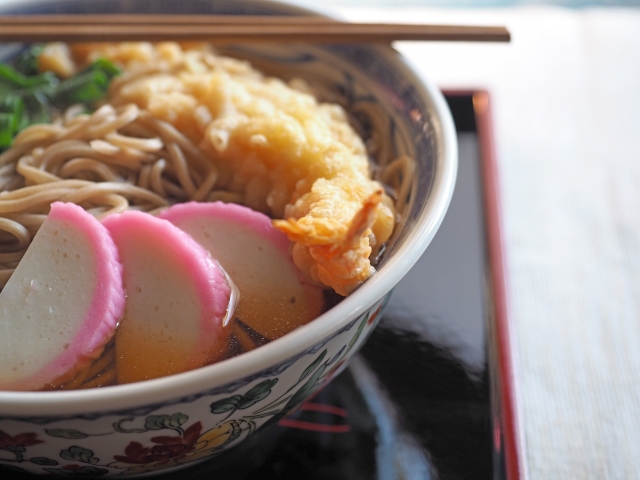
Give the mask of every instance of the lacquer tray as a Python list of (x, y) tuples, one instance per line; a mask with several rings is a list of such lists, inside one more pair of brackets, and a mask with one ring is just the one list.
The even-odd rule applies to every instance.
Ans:
[[(243, 447), (218, 458), (172, 474), (148, 478), (176, 479), (303, 479), (307, 480), (432, 479), (520, 479), (521, 461), (519, 438), (501, 242), (498, 189), (488, 93), (471, 91), (445, 91), (458, 130), (460, 163), (456, 189), (448, 214), (430, 247), (406, 278), (396, 287), (385, 316), (351, 366), (291, 417), (281, 421), (278, 427), (256, 440), (256, 445)], [(38, 477), (15, 474), (15, 479), (33, 479)], [(3, 470), (2, 479), (14, 474)]]

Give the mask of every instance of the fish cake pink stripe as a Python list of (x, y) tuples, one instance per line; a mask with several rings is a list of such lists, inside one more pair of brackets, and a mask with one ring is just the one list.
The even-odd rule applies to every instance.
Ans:
[(188, 202), (175, 205), (160, 213), (159, 217), (175, 223), (194, 217), (198, 218), (205, 215), (242, 225), (253, 230), (283, 253), (284, 257), (289, 259), (292, 266), (298, 274), (300, 280), (304, 281), (304, 277), (291, 258), (289, 251), (291, 243), (284, 233), (273, 227), (269, 217), (244, 206), (229, 203), (217, 202), (206, 203), (194, 202)]
[(46, 221), (68, 222), (72, 228), (77, 228), (83, 232), (93, 248), (96, 271), (97, 283), (91, 303), (79, 330), (69, 343), (69, 347), (39, 372), (27, 379), (22, 380), (19, 385), (34, 385), (38, 388), (59, 378), (80, 362), (97, 357), (102, 351), (103, 346), (111, 339), (124, 310), (125, 294), (122, 284), (122, 267), (116, 247), (107, 230), (97, 219), (75, 204), (56, 202), (51, 205), (51, 210)]
[[(103, 225), (108, 229), (117, 241), (119, 231), (143, 228), (150, 232), (150, 239), (162, 242), (177, 257), (187, 273), (193, 278), (197, 293), (203, 307), (200, 325), (201, 331), (201, 344), (211, 343), (211, 339), (217, 337), (222, 326), (222, 321), (225, 317), (231, 293), (226, 277), (221, 269), (211, 257), (208, 252), (187, 234), (166, 220), (161, 219), (145, 213), (134, 211), (127, 211), (121, 214), (108, 216), (102, 220)], [(212, 313), (215, 321), (211, 321)]]

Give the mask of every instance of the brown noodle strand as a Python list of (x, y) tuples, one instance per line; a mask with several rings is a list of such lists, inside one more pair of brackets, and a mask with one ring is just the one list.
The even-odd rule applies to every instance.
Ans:
[(237, 203), (241, 204), (243, 198), (242, 194), (226, 191), (214, 191), (207, 197), (207, 201), (211, 202), (220, 201), (226, 203)]
[(95, 182), (90, 182), (83, 180), (68, 179), (70, 180), (61, 180), (44, 184), (40, 184), (22, 188), (18, 190), (1, 192), (0, 195), (0, 201), (12, 199), (22, 199), (27, 198), (31, 195), (53, 189), (58, 189), (65, 188), (70, 190), (80, 188)]
[(412, 159), (406, 156), (402, 156), (389, 163), (385, 168), (381, 170), (379, 177), (380, 181), (394, 188), (395, 192), (396, 200), (395, 206), (398, 213), (402, 213), (404, 211), (411, 189), (414, 173), (414, 163)]
[(14, 145), (27, 145), (31, 143), (36, 143), (40, 144), (47, 141), (52, 141), (58, 138), (65, 132), (64, 127), (60, 125), (48, 124), (50, 125), (42, 124), (40, 129), (28, 131), (28, 129), (21, 132), (14, 138)]
[(18, 160), (15, 171), (24, 177), (25, 181), (32, 185), (48, 183), (54, 182), (62, 180), (61, 178), (31, 165), (34, 163), (34, 158), (29, 155), (25, 155)]
[(191, 199), (194, 201), (201, 201), (205, 200), (212, 189), (216, 183), (218, 178), (218, 172), (216, 168), (212, 167), (209, 173), (196, 192), (193, 194)]
[(163, 198), (148, 190), (134, 186), (129, 184), (113, 182), (100, 182), (93, 185), (89, 185), (68, 194), (61, 198), (59, 201), (75, 203), (80, 203), (96, 195), (104, 193), (120, 193), (132, 197), (136, 197), (147, 201), (158, 206), (168, 206), (168, 202)]
[(93, 201), (101, 201), (108, 205), (112, 205), (112, 208), (97, 214), (97, 218), (101, 219), (108, 215), (113, 214), (118, 214), (123, 212), (129, 209), (129, 203), (125, 197), (117, 194), (106, 194), (101, 196), (93, 197)]
[(149, 189), (150, 181), (151, 166), (145, 165), (140, 170), (137, 181), (137, 184), (140, 188)]
[(132, 123), (122, 128), (120, 132), (125, 135), (141, 138), (153, 138), (156, 134), (156, 130), (148, 128), (140, 123), (142, 116), (138, 118), (136, 123)]
[(120, 148), (107, 142), (103, 140), (93, 140), (88, 143), (92, 149), (103, 155), (111, 156), (116, 155), (121, 152)]
[(50, 172), (56, 173), (62, 163), (72, 158), (79, 158), (77, 157), (102, 159), (100, 155), (94, 150), (87, 143), (80, 140), (63, 140), (48, 147), (42, 154), (35, 158), (34, 165)]
[(29, 214), (19, 213), (17, 214), (5, 214), (4, 217), (15, 221), (21, 224), (28, 229), (33, 228), (31, 227), (39, 228), (45, 220), (47, 215), (41, 214)]
[[(107, 121), (94, 126), (89, 126), (87, 134), (93, 138), (99, 138), (107, 135), (110, 133), (115, 132), (119, 129), (132, 122), (139, 116), (139, 108), (134, 104), (129, 104), (124, 107), (117, 116), (110, 114)], [(108, 107), (115, 113), (113, 107), (109, 105), (104, 105), (102, 108)]]
[(189, 198), (182, 188), (171, 181), (163, 178), (162, 183), (163, 187), (169, 195), (169, 196), (174, 197), (180, 200), (185, 201)]
[(68, 125), (75, 121), (79, 121), (83, 119), (83, 117), (88, 117), (88, 115), (84, 113), (85, 110), (83, 105), (79, 104), (78, 105), (74, 105), (70, 107), (64, 112), (63, 119), (64, 123)]
[(92, 362), (85, 368), (80, 371), (70, 380), (64, 383), (55, 385), (50, 385), (49, 389), (64, 390), (69, 390), (81, 388), (90, 388), (96, 386), (108, 385), (113, 383), (116, 375), (115, 354), (115, 343), (111, 340), (106, 346), (98, 358)]
[(32, 142), (25, 145), (17, 145), (14, 138), (14, 146), (0, 155), (0, 166), (3, 166), (11, 164), (13, 165), (18, 159), (26, 153), (30, 151), (39, 144), (36, 142)]
[(39, 192), (28, 197), (15, 200), (0, 200), (0, 214), (5, 213), (17, 213), (31, 208), (37, 206), (48, 206), (52, 203), (72, 193), (72, 190), (68, 188), (52, 188)]
[(167, 192), (164, 187), (162, 179), (162, 173), (166, 166), (166, 161), (163, 159), (159, 159), (152, 167), (150, 172), (150, 176), (149, 178), (152, 190), (159, 195), (163, 197), (167, 197)]
[(76, 158), (66, 162), (61, 168), (59, 172), (60, 177), (65, 178), (72, 178), (77, 173), (81, 171), (91, 172), (97, 176), (100, 181), (114, 182), (118, 180), (118, 177), (112, 169), (103, 163), (91, 158)]
[(115, 164), (119, 164), (123, 166), (128, 166), (132, 164), (137, 168), (140, 168), (140, 163), (150, 163), (156, 158), (152, 155), (135, 149), (129, 148), (121, 148), (117, 155), (114, 155), (110, 157), (105, 157), (111, 159), (109, 160)]
[(59, 386), (53, 385), (53, 389), (65, 390), (81, 388), (81, 386), (88, 376), (89, 368), (86, 368), (81, 371), (77, 373), (73, 379)]
[[(99, 128), (107, 127), (109, 131), (117, 117), (116, 109), (111, 104), (104, 104), (87, 117), (79, 114), (80, 120), (76, 123), (72, 121), (69, 130), (60, 138), (69, 138), (76, 135), (80, 131), (91, 128), (95, 126)], [(99, 131), (91, 136), (99, 138), (101, 136)]]
[(115, 133), (111, 133), (105, 136), (105, 138), (109, 143), (117, 147), (126, 148), (130, 148), (146, 152), (156, 152), (162, 149), (163, 145), (162, 141), (158, 138), (140, 139), (117, 134)]
[(187, 155), (194, 158), (201, 167), (207, 168), (211, 163), (211, 159), (195, 145), (183, 134), (172, 125), (155, 118), (147, 112), (142, 111), (139, 118), (140, 124), (156, 130), (161, 136), (165, 144), (170, 142), (175, 143), (181, 147)]
[[(50, 182), (52, 183), (45, 184), (27, 185), (17, 189), (0, 193), (0, 203), (3, 201), (21, 200), (30, 199), (33, 195), (40, 194), (53, 188), (51, 186), (58, 182)], [(10, 208), (3, 216), (7, 217), (13, 213), (21, 213), (19, 209), (15, 212), (12, 212)], [(28, 208), (23, 208), (22, 213), (27, 213)], [(30, 203), (27, 207), (31, 207)], [(71, 189), (66, 189), (70, 191)]]
[(5, 218), (0, 218), (0, 230), (8, 233), (17, 239), (17, 249), (25, 249), (29, 244), (31, 240), (31, 237), (28, 230), (22, 225), (16, 221)]
[(145, 211), (150, 214), (155, 216), (159, 215), (162, 211), (166, 210), (167, 207), (160, 207), (153, 209), (150, 208), (152, 207), (147, 207), (147, 209)]
[(21, 188), (26, 185), (25, 184), (25, 179), (18, 175), (15, 175), (4, 183), (3, 188), (9, 191), (15, 190)]
[(196, 188), (189, 175), (188, 166), (185, 158), (179, 146), (175, 143), (170, 143), (166, 146), (168, 151), (177, 175), (179, 181), (187, 196), (192, 197), (196, 190)]
[(84, 389), (89, 388), (96, 388), (96, 387), (112, 385), (116, 384), (117, 376), (117, 371), (114, 364), (114, 366), (106, 370), (99, 375), (92, 379), (83, 383), (80, 387)]
[(16, 164), (8, 164), (10, 165), (5, 165), (1, 167), (0, 168), (0, 178), (5, 176), (14, 174), (16, 170), (15, 165)]
[(206, 175), (210, 172), (208, 171), (201, 173), (196, 169), (191, 167), (194, 166), (189, 162), (189, 158), (185, 157), (188, 165), (189, 166), (188, 171), (189, 176), (192, 178), (194, 186), (198, 189), (200, 187), (206, 178)]
[(24, 251), (15, 251), (17, 252), (0, 253), (0, 264), (9, 263), (11, 263), (19, 261), (24, 254)]
[(87, 378), (92, 378), (100, 374), (108, 368), (115, 367), (116, 357), (116, 352), (115, 343), (111, 342), (105, 349), (101, 356), (95, 361), (91, 365), (87, 370)]

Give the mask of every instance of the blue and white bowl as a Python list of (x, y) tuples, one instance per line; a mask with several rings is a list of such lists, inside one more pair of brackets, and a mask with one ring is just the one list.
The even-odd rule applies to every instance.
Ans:
[[(416, 170), (407, 217), (385, 254), (376, 274), (355, 292), (314, 321), (273, 342), (235, 358), (183, 374), (138, 383), (97, 389), (59, 392), (0, 392), (0, 469), (13, 469), (41, 474), (89, 476), (134, 475), (176, 469), (217, 455), (276, 423), (344, 369), (350, 358), (356, 353), (378, 321), (393, 287), (410, 269), (430, 243), (444, 216), (453, 191), (457, 166), (457, 154), (453, 121), (442, 95), (430, 82), (418, 78), (396, 51), (383, 45), (295, 45), (228, 46), (224, 53), (249, 59), (261, 70), (284, 77), (302, 77), (345, 106), (355, 117), (387, 125), (392, 150), (396, 156), (405, 154), (416, 160)], [(135, 2), (128, 0), (53, 0), (42, 3), (20, 1), (2, 5), (5, 13), (118, 13), (293, 14), (307, 13), (284, 4), (243, 0), (202, 0)], [(16, 48), (4, 47), (5, 58)]]

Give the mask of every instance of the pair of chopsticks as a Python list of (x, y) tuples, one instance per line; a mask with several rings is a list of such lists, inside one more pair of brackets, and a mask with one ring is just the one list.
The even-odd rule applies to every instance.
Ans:
[(510, 42), (510, 34), (504, 26), (475, 26), (357, 23), (342, 22), (321, 17), (303, 16), (257, 16), (201, 15), (105, 14), (88, 15), (48, 15), (0, 16), (0, 41), (6, 42), (19, 41), (36, 42), (59, 41), (71, 42), (94, 41), (159, 41), (166, 40), (189, 41), (209, 41), (218, 43), (255, 42), (287, 42), (342, 43), (375, 42), (388, 43), (395, 40), (424, 41), (459, 41)]

